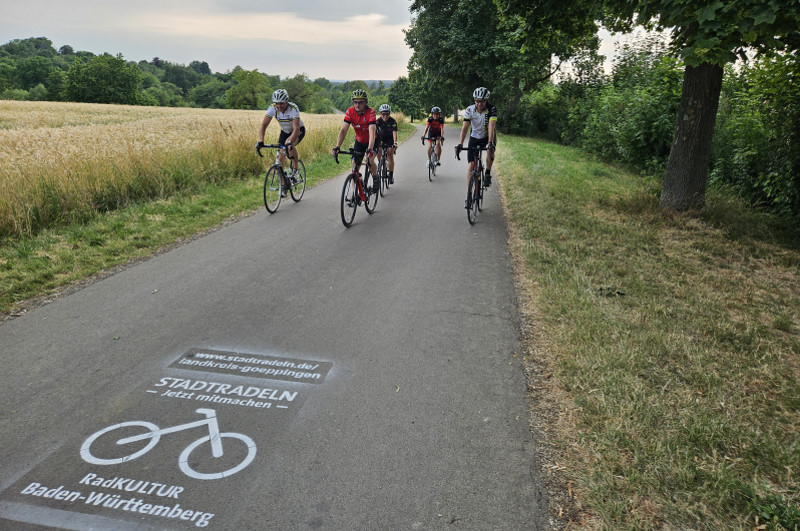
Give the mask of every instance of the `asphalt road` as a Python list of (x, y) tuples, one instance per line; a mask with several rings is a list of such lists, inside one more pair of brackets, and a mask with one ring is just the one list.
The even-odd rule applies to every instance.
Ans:
[[(464, 206), (466, 163), (454, 160), (450, 139), (437, 178), (428, 180), (423, 146), (416, 135), (397, 151), (396, 185), (380, 200), (373, 216), (359, 208), (352, 228), (340, 222), (339, 205), (343, 176), (308, 190), (299, 204), (287, 199), (273, 216), (263, 211), (130, 268), (0, 326), (0, 400), (0, 529), (546, 529), (546, 505), (529, 429), (516, 300), (499, 196), (492, 187), (475, 226), (468, 225)], [(210, 440), (221, 442), (222, 457), (212, 457)], [(117, 442), (140, 434), (139, 440)]]

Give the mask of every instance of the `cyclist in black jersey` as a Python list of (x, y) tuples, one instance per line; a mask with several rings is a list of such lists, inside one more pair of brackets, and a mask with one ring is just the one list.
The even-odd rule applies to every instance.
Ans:
[(395, 119), (390, 116), (391, 110), (389, 104), (382, 104), (379, 108), (380, 115), (377, 119), (376, 124), (376, 141), (375, 145), (377, 152), (378, 159), (381, 155), (380, 144), (389, 145), (393, 147), (387, 150), (388, 168), (389, 184), (394, 184), (393, 174), (394, 168), (394, 155), (397, 150), (397, 145), (398, 125)]

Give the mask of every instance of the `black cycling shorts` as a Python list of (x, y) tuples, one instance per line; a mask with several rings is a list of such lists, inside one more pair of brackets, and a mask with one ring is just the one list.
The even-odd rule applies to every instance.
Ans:
[[(470, 136), (468, 146), (469, 148), (480, 147), (486, 147), (488, 144), (488, 137), (482, 139), (478, 139)], [(475, 155), (478, 153), (470, 149), (468, 152), (468, 162), (472, 162), (476, 159)]]
[[(285, 145), (286, 141), (291, 135), (291, 133), (288, 133), (282, 130), (279, 137), (278, 142), (279, 145)], [(303, 126), (299, 128), (298, 137), (293, 146), (297, 146), (301, 142), (305, 135), (305, 127)]]
[(394, 142), (393, 134), (388, 136), (379, 136), (376, 138), (375, 145), (376, 151), (379, 147), (380, 149), (381, 144), (387, 145), (389, 146), (393, 146)]
[[(365, 153), (368, 151), (369, 145), (362, 143), (355, 139), (353, 149), (354, 151)], [(360, 166), (363, 160), (363, 155), (356, 155), (355, 158), (358, 165)]]

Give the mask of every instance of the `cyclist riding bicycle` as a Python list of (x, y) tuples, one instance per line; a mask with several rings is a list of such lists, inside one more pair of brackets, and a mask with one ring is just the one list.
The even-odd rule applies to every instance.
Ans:
[[(353, 150), (367, 154), (367, 163), (373, 176), (377, 175), (374, 150), (376, 135), (376, 115), (375, 110), (367, 106), (367, 92), (362, 89), (357, 89), (352, 92), (351, 97), (353, 104), (345, 113), (343, 125), (339, 132), (336, 145), (331, 151), (334, 156), (340, 149), (350, 126), (354, 129), (356, 137)], [(380, 189), (380, 179), (374, 179), (373, 190), (376, 194)], [(360, 167), (363, 158), (356, 155), (356, 163)]]
[[(463, 144), (468, 129), (472, 128), (467, 148), (482, 147), (487, 147), (489, 151), (486, 161), (485, 180), (485, 186), (489, 187), (491, 183), (490, 171), (493, 163), (493, 152), (496, 141), (496, 136), (495, 132), (497, 119), (497, 108), (488, 102), (490, 91), (484, 87), (477, 87), (473, 93), (474, 104), (469, 106), (464, 113), (463, 124), (458, 145), (454, 148), (458, 151), (464, 149)], [(470, 149), (468, 153), (468, 163), (467, 180), (468, 188), (470, 175), (474, 168), (476, 159), (479, 154)]]
[[(260, 151), (264, 144), (265, 132), (274, 117), (278, 120), (281, 130), (277, 144), (285, 145), (292, 159), (290, 164), (291, 170), (287, 176), (296, 182), (298, 154), (296, 147), (302, 140), (305, 135), (305, 127), (300, 115), (298, 106), (289, 101), (289, 96), (286, 90), (278, 89), (272, 93), (272, 104), (267, 110), (262, 122), (259, 133), (259, 140), (256, 145), (256, 151), (260, 155)], [(285, 152), (281, 152), (280, 157), (281, 165), (285, 160)]]
[(432, 145), (435, 145), (435, 152), (438, 160), (436, 165), (440, 166), (442, 143), (444, 139), (443, 135), (444, 119), (441, 115), (441, 110), (438, 106), (434, 106), (431, 110), (431, 116), (428, 118), (426, 128), (422, 137), (423, 141), (427, 139), (429, 141), (427, 151), (428, 159), (430, 159)]
[(398, 124), (394, 118), (390, 116), (391, 110), (389, 104), (382, 104), (378, 109), (380, 114), (376, 122), (376, 139), (377, 156), (381, 157), (381, 144), (393, 146), (387, 150), (389, 184), (394, 184), (393, 174), (394, 166), (394, 155), (397, 149)]

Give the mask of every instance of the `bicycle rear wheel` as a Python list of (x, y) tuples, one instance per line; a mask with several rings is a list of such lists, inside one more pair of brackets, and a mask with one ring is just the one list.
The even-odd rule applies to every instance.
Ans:
[(293, 201), (297, 202), (300, 201), (304, 194), (306, 186), (306, 171), (302, 160), (298, 160), (298, 166), (297, 168), (298, 172), (296, 178), (297, 182), (292, 184), (290, 191)]
[(366, 197), (365, 208), (369, 214), (372, 214), (375, 210), (378, 199), (379, 193), (373, 191), (376, 176), (371, 175), (368, 169), (365, 172), (364, 181), (363, 185), (364, 185)]
[(355, 215), (358, 204), (358, 195), (356, 179), (356, 175), (351, 173), (345, 180), (342, 192), (340, 209), (341, 211), (341, 218), (345, 227), (349, 227), (352, 223)]
[(281, 201), (281, 174), (278, 168), (274, 166), (271, 166), (266, 173), (263, 193), (265, 206), (269, 213), (273, 213), (277, 211)]
[(468, 198), (469, 204), (467, 210), (467, 214), (468, 220), (471, 225), (474, 225), (477, 217), (478, 209), (478, 202), (477, 193), (479, 193), (479, 183), (476, 175), (474, 172), (470, 178), (468, 190)]

